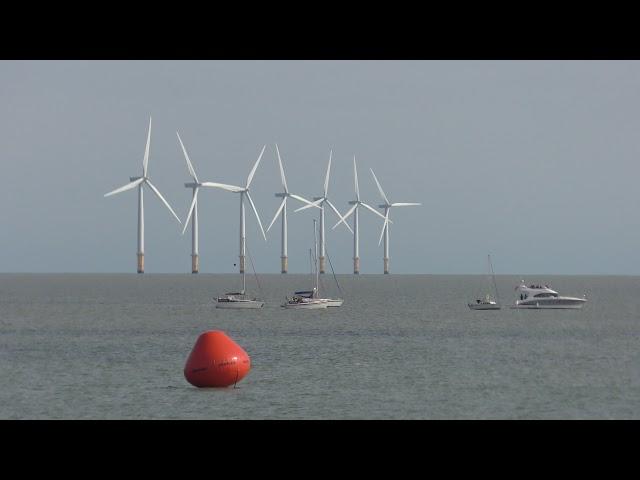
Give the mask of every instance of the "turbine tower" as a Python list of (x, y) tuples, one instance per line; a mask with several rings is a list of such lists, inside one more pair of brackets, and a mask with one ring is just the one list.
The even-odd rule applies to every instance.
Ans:
[(389, 274), (389, 224), (390, 222), (389, 215), (391, 207), (414, 206), (418, 206), (422, 203), (390, 203), (372, 169), (370, 169), (380, 194), (386, 204), (379, 205), (379, 208), (383, 208), (385, 212), (385, 220), (382, 229), (378, 245), (381, 243), (384, 234), (384, 256), (383, 260), (384, 264), (384, 274)]
[(359, 245), (359, 207), (362, 206), (366, 208), (383, 219), (384, 221), (385, 218), (382, 214), (378, 212), (372, 207), (360, 200), (358, 180), (357, 172), (356, 159), (355, 154), (353, 160), (354, 174), (354, 180), (356, 199), (353, 201), (349, 201), (349, 204), (354, 206), (334, 225), (333, 230), (341, 223), (344, 223), (347, 227), (348, 225), (345, 220), (352, 214), (354, 215), (353, 227), (354, 239), (354, 249), (353, 262), (354, 274), (360, 274)]
[(189, 172), (195, 182), (184, 183), (185, 187), (192, 189), (192, 201), (185, 222), (182, 234), (184, 234), (191, 218), (193, 214), (192, 227), (192, 273), (195, 274), (199, 272), (198, 234), (198, 193), (200, 187), (218, 187), (223, 188), (227, 185), (211, 182), (200, 182), (198, 179), (185, 147), (178, 132), (176, 132), (179, 141), (183, 151)]
[(309, 205), (312, 205), (312, 203), (300, 196), (290, 193), (288, 190), (282, 162), (277, 144), (275, 144), (279, 165), (282, 184), (284, 192), (275, 193), (275, 197), (282, 197), (282, 201), (271, 222), (267, 229), (267, 233), (276, 220), (279, 214), (281, 214), (282, 226), (281, 253), (281, 273), (286, 275), (288, 268), (287, 239), (287, 209), (286, 204), (289, 197), (293, 198)]
[(242, 275), (245, 271), (246, 244), (245, 225), (245, 210), (244, 201), (245, 195), (248, 200), (253, 210), (264, 238), (266, 242), (266, 236), (258, 213), (254, 203), (249, 193), (249, 188), (254, 175), (267, 145), (264, 145), (257, 160), (249, 174), (247, 180), (245, 187), (236, 186), (210, 182), (203, 183), (202, 186), (209, 186), (219, 188), (236, 193), (240, 193), (240, 247), (239, 261), (240, 259), (239, 269)]
[(137, 264), (137, 273), (141, 274), (144, 273), (144, 217), (143, 194), (143, 186), (146, 184), (170, 211), (179, 223), (181, 222), (177, 215), (155, 186), (151, 182), (148, 177), (148, 165), (152, 119), (150, 117), (146, 146), (143, 160), (142, 173), (142, 177), (130, 177), (130, 182), (124, 186), (110, 192), (103, 196), (106, 197), (113, 195), (138, 187), (138, 241)]
[[(331, 150), (324, 184), (324, 193), (322, 197), (314, 197), (314, 202), (308, 205), (299, 208), (294, 211), (296, 212), (313, 207), (318, 207), (320, 210), (320, 231), (319, 235), (320, 239), (319, 266), (319, 272), (323, 274), (325, 273), (325, 236), (324, 221), (325, 217), (324, 206), (326, 202), (341, 220), (343, 218), (335, 206), (328, 200), (328, 188), (332, 156), (332, 152)], [(348, 229), (353, 233), (350, 227), (345, 223)]]

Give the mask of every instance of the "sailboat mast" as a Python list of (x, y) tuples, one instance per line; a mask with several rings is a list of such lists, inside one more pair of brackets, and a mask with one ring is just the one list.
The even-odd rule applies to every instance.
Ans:
[(244, 295), (246, 292), (246, 279), (245, 274), (246, 276), (244, 269), (242, 272), (242, 294)]
[(488, 260), (492, 277), (494, 287), (496, 298), (497, 303), (500, 305), (500, 299), (499, 301), (498, 291), (495, 279), (495, 276), (492, 265), (490, 255), (488, 255)]

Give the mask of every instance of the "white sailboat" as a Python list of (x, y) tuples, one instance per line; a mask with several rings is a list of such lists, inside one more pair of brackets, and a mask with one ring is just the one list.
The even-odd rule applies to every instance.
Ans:
[(497, 286), (495, 280), (495, 276), (492, 265), (490, 255), (488, 255), (488, 262), (494, 289), (495, 295), (495, 301), (491, 298), (490, 294), (487, 293), (484, 298), (480, 299), (476, 299), (475, 303), (468, 303), (468, 307), (472, 310), (500, 310), (501, 308), (499, 301)]
[[(227, 309), (256, 309), (264, 307), (264, 302), (254, 297), (249, 296), (246, 291), (246, 275), (243, 269), (242, 276), (242, 290), (239, 292), (232, 292), (226, 293), (222, 296), (217, 298), (216, 308)], [(256, 278), (257, 280), (257, 273)]]
[(314, 258), (315, 272), (315, 285), (313, 289), (308, 291), (298, 291), (294, 292), (294, 295), (286, 300), (282, 307), (289, 309), (318, 309), (332, 307), (340, 307), (343, 303), (344, 300), (340, 298), (336, 299), (328, 298), (320, 298), (319, 293), (319, 276), (317, 248), (317, 243), (316, 220), (314, 220), (314, 234), (315, 254)]
[[(289, 309), (325, 309), (328, 307), (328, 303), (322, 299), (318, 298), (317, 294), (318, 290), (318, 275), (317, 260), (314, 264), (316, 269), (312, 269), (312, 275), (315, 270), (315, 286), (312, 290), (300, 291), (296, 291), (292, 297), (288, 297), (282, 307)], [(310, 258), (312, 257), (310, 249)]]

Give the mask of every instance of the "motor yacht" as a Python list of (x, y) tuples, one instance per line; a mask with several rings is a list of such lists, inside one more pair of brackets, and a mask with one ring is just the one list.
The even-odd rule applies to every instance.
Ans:
[(514, 289), (519, 292), (519, 298), (511, 308), (522, 309), (581, 309), (586, 302), (586, 297), (579, 298), (579, 297), (562, 296), (556, 291), (550, 288), (548, 284), (532, 284), (527, 286), (524, 280)]

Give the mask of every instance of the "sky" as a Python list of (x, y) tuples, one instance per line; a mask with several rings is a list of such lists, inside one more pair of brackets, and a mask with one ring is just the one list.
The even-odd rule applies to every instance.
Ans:
[[(0, 272), (136, 272), (137, 196), (135, 189), (106, 199), (102, 196), (141, 173), (149, 116), (153, 118), (148, 176), (184, 221), (192, 194), (183, 184), (191, 180), (175, 132), (179, 131), (200, 180), (243, 185), (263, 145), (267, 145), (250, 190), (266, 230), (280, 202), (273, 194), (282, 190), (274, 144), (279, 146), (290, 191), (308, 198), (321, 194), (330, 150), (334, 151), (328, 197), (344, 214), (354, 196), (352, 161), (356, 155), (361, 199), (375, 207), (382, 202), (369, 169), (374, 170), (390, 202), (421, 202), (422, 206), (393, 209), (390, 231), (390, 263), (391, 273), (486, 274), (486, 257), (490, 252), (496, 274), (640, 274), (640, 218), (637, 213), (640, 148), (640, 63), (632, 61), (0, 61)], [(238, 259), (239, 195), (216, 189), (204, 189), (199, 194), (201, 273), (236, 272)], [(190, 272), (191, 237), (148, 189), (145, 193), (145, 270), (149, 273)], [(295, 213), (289, 208), (289, 272), (307, 274), (317, 208)], [(258, 273), (280, 272), (280, 222), (275, 223), (264, 242), (252, 212), (247, 210), (247, 244)], [(381, 218), (361, 209), (361, 273), (382, 273)], [(352, 272), (353, 236), (343, 225), (331, 230), (338, 218), (327, 209), (327, 249), (336, 273)]]

